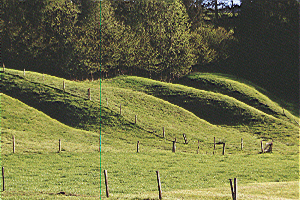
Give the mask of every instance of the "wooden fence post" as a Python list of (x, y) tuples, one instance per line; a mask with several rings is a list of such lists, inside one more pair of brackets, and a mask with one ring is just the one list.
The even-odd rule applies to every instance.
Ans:
[(92, 89), (88, 88), (88, 99), (91, 100), (91, 90)]
[(135, 124), (137, 124), (137, 115), (135, 115)]
[(214, 151), (216, 146), (215, 138), (214, 136)]
[(108, 185), (108, 181), (107, 170), (104, 170), (105, 183), (106, 189), (106, 197), (109, 197), (109, 192)]
[(173, 142), (173, 146), (172, 151), (173, 152), (175, 153), (176, 149), (176, 137), (174, 141), (171, 142)]
[(165, 128), (163, 126), (163, 138), (165, 138)]
[(23, 71), (23, 75), (25, 78), (25, 68)]
[(162, 194), (161, 187), (161, 183), (160, 178), (159, 171), (156, 171), (157, 177), (158, 186), (159, 194), (159, 199), (162, 199)]
[(3, 187), (3, 191), (5, 191), (5, 180), (4, 171), (4, 167), (2, 167), (2, 181)]
[(234, 190), (232, 182), (232, 179), (229, 179), (230, 183), (231, 191), (232, 195), (232, 199), (234, 200), (234, 195), (235, 197), (234, 193)]
[(15, 136), (12, 137), (13, 141), (13, 153), (15, 153)]
[(59, 138), (59, 147), (58, 154), (61, 150), (61, 140)]
[(137, 153), (139, 153), (139, 140), (137, 143)]
[(65, 81), (63, 79), (63, 90), (65, 93)]
[(232, 198), (234, 200), (238, 199), (237, 198), (237, 180), (238, 179), (234, 178), (234, 182), (232, 184), (232, 179), (229, 179), (231, 188)]
[(232, 179), (229, 179), (230, 183), (231, 190), (232, 198), (233, 200), (234, 198), (234, 190), (232, 182)]
[(234, 178), (234, 200), (238, 199), (237, 198), (237, 180), (238, 179)]
[(43, 83), (44, 85), (44, 73), (42, 76)]
[(222, 155), (225, 155), (225, 141), (223, 144), (223, 150)]
[(183, 134), (183, 139), (184, 137), (185, 143), (183, 144), (188, 144), (188, 142), (185, 134)]
[(241, 150), (243, 150), (243, 138), (241, 138)]
[(264, 153), (263, 145), (263, 141), (261, 139), (261, 152)]

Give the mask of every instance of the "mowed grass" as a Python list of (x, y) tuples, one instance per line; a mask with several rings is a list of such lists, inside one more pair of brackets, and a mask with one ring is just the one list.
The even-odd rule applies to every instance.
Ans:
[[(178, 80), (177, 83), (203, 90), (219, 93), (233, 97), (253, 107), (266, 113), (285, 120), (295, 123), (295, 120), (299, 122), (299, 111), (296, 105), (292, 105), (282, 101), (275, 97), (270, 93), (262, 88), (248, 81), (232, 76), (224, 74), (214, 73), (203, 73), (195, 72), (184, 77)], [(286, 109), (290, 109), (296, 115), (292, 115), (290, 111)], [(270, 99), (270, 97), (274, 99), (279, 102)], [(281, 103), (284, 107), (280, 106)]]
[(58, 151), (59, 140), (61, 140), (62, 146), (62, 151), (73, 152), (94, 152), (99, 150), (99, 132), (90, 132), (71, 128), (55, 120), (31, 107), (4, 94), (1, 94), (1, 130), (2, 154), (8, 154), (12, 152), (12, 136), (15, 136), (16, 144), (16, 151), (24, 153), (40, 153), (44, 152), (53, 153)]
[[(258, 183), (243, 185), (242, 186), (238, 185), (238, 192), (237, 197), (238, 199), (253, 200), (271, 199), (274, 200), (285, 200), (298, 199), (299, 193), (299, 181), (292, 182)], [(208, 200), (206, 199), (215, 200), (232, 200), (230, 189), (230, 187), (226, 187), (208, 188), (203, 189), (189, 190), (180, 190), (168, 192), (163, 192), (162, 197), (165, 199), (175, 200), (182, 199), (193, 199)], [(158, 199), (158, 191), (149, 192), (130, 195), (112, 195), (111, 199)]]
[[(166, 199), (171, 199), (179, 196), (183, 199), (194, 199), (203, 198), (206, 196), (196, 191), (206, 188), (207, 192), (219, 189), (220, 193), (225, 195), (226, 199), (230, 199), (230, 189), (229, 178), (238, 178), (238, 187), (249, 186), (249, 184), (256, 185), (253, 183), (265, 183), (265, 186), (272, 182), (283, 182), (296, 181), (298, 177), (298, 155), (292, 155), (288, 156), (284, 155), (267, 154), (253, 155), (215, 155), (159, 152), (149, 152), (145, 149), (138, 153), (133, 152), (129, 153), (102, 153), (102, 168), (108, 170), (109, 188), (112, 197), (129, 198), (140, 197), (137, 199), (144, 199), (158, 197), (156, 174), (157, 169), (160, 174), (163, 194)], [(283, 189), (273, 193), (272, 190), (268, 190), (253, 188), (252, 194), (264, 194), (265, 197), (289, 198), (296, 199), (300, 196), (297, 190), (291, 190), (288, 192)], [(251, 193), (250, 191), (239, 189), (239, 193)], [(105, 191), (104, 180), (102, 180), (102, 191)], [(218, 196), (211, 193), (211, 197), (223, 199)], [(189, 194), (182, 192), (190, 190)], [(297, 189), (295, 184), (292, 189)], [(104, 199), (105, 193), (101, 195)]]
[[(26, 190), (17, 186), (17, 182), (24, 186), (27, 179), (17, 175), (26, 172), (25, 168), (16, 169), (11, 175), (11, 179), (16, 181), (14, 188), (3, 193), (6, 199), (38, 199), (37, 194), (46, 199), (64, 198), (71, 199), (100, 199), (100, 175), (104, 169), (108, 170), (109, 183), (111, 199), (158, 199), (156, 176), (155, 170), (159, 170), (161, 178), (164, 199), (230, 199), (230, 193), (229, 178), (238, 178), (238, 191), (243, 199), (299, 199), (299, 194), (297, 188), (298, 172), (299, 168), (298, 147), (296, 134), (297, 128), (290, 122), (265, 113), (244, 103), (247, 110), (254, 110), (251, 119), (265, 119), (265, 127), (273, 125), (270, 120), (274, 120), (278, 127), (279, 135), (275, 136), (273, 154), (259, 154), (261, 136), (253, 133), (250, 126), (241, 124), (229, 125), (214, 125), (211, 121), (201, 118), (191, 110), (187, 109), (168, 98), (163, 98), (159, 90), (147, 92), (143, 77), (140, 83), (130, 77), (119, 77), (115, 79), (104, 80), (102, 87), (102, 140), (101, 171), (97, 172), (99, 176), (99, 186), (93, 185), (94, 162), (99, 155), (96, 125), (99, 121), (88, 118), (79, 126), (96, 131), (82, 131), (64, 126), (69, 130), (55, 131), (59, 134), (53, 137), (53, 147), (49, 136), (41, 137), (46, 148), (42, 151), (33, 149), (29, 152), (17, 150), (17, 154), (11, 154), (11, 137), (14, 132), (23, 131), (17, 129), (18, 125), (11, 130), (6, 130), (7, 136), (3, 145), (7, 147), (6, 162), (13, 166), (17, 163), (14, 158), (19, 154), (26, 165), (32, 167), (32, 171), (28, 171), (29, 176), (40, 184), (30, 184), (30, 189)], [(43, 105), (65, 105), (57, 107), (61, 115), (75, 110), (71, 116), (78, 114), (82, 116), (95, 113), (89, 111), (89, 106), (93, 111), (99, 105), (96, 100), (87, 103), (87, 99), (78, 95), (73, 96), (67, 93), (63, 95), (57, 90), (51, 90), (41, 83), (40, 88), (42, 92), (35, 92), (32, 99), (40, 102), (41, 110)], [(167, 97), (173, 91), (174, 98), (181, 95), (194, 96), (188, 90), (196, 93), (200, 91), (183, 86), (156, 82), (146, 80), (149, 88), (165, 88)], [(6, 76), (4, 82), (13, 92), (21, 90), (18, 94), (31, 94), (36, 86), (26, 79), (15, 77)], [(292, 146), (286, 144), (285, 135), (280, 132), (292, 130), (291, 137), (296, 140)], [(213, 150), (213, 137), (218, 141), (226, 142), (225, 156), (222, 156), (222, 146), (217, 145), (217, 150)], [(73, 82), (87, 88), (97, 88), (98, 81)], [(62, 137), (62, 148), (66, 148), (62, 153), (57, 153), (58, 137)], [(105, 199), (105, 189), (103, 175), (101, 181), (101, 198)], [(262, 134), (272, 136), (274, 129), (260, 129)], [(17, 118), (24, 118), (22, 124), (31, 123), (28, 113)], [(176, 136), (177, 141), (176, 146), (176, 153), (172, 153), (172, 142)], [(55, 174), (52, 179), (38, 178), (47, 173)], [(38, 136), (40, 130), (33, 128), (30, 134)], [(136, 153), (136, 142), (140, 140), (140, 152)], [(16, 120), (4, 121), (8, 128)], [(244, 150), (240, 149), (240, 139), (244, 138)], [(162, 138), (162, 127), (165, 127), (166, 137)], [(187, 136), (188, 144), (184, 144), (183, 133)], [(79, 131), (74, 136), (70, 136), (69, 128), (73, 132)], [(64, 142), (69, 138), (70, 145), (64, 146)], [(119, 115), (120, 102), (122, 106), (122, 116)], [(85, 146), (89, 140), (93, 141), (89, 147)], [(134, 115), (137, 115), (137, 124), (134, 124)], [(54, 78), (58, 85), (62, 79)], [(223, 98), (230, 101), (235, 102), (234, 98)], [(57, 195), (63, 190), (67, 195)], [(266, 137), (264, 143), (272, 139)], [(66, 184), (58, 184), (64, 179)], [(200, 146), (197, 155), (198, 139)], [(51, 135), (51, 131), (42, 133)], [(40, 143), (36, 139), (32, 144)], [(51, 128), (60, 126), (53, 124)], [(7, 119), (13, 118), (7, 114)], [(83, 144), (81, 148), (74, 148)], [(236, 103), (237, 107), (242, 104)], [(17, 141), (20, 136), (16, 136)], [(184, 89), (181, 93), (178, 91)], [(45, 189), (46, 185), (50, 187)]]
[[(1, 194), (3, 199), (40, 199), (43, 197), (53, 199), (62, 198), (70, 195), (74, 198), (83, 199), (99, 199), (100, 195), (100, 164), (99, 141), (99, 133), (95, 132), (90, 132), (71, 128), (49, 117), (33, 108), (28, 106), (23, 103), (4, 94), (1, 94), (1, 164), (5, 170), (5, 184), (6, 190)], [(15, 153), (13, 155), (12, 136), (15, 136)], [(59, 138), (61, 141), (61, 152), (58, 153)], [(59, 195), (59, 193), (64, 191), (65, 195)]]
[[(235, 129), (265, 140), (272, 140), (282, 142), (288, 145), (298, 145), (299, 135), (299, 128), (298, 124), (292, 122), (288, 119), (281, 119), (266, 113), (233, 97), (219, 93), (197, 89), (178, 84), (164, 83), (149, 79), (131, 76), (123, 76), (103, 81), (102, 88), (102, 105), (105, 105), (104, 99), (108, 99), (109, 103), (108, 106), (117, 110), (120, 103), (121, 103), (125, 106), (132, 104), (131, 103), (139, 100), (131, 97), (135, 91), (157, 97), (184, 109), (194, 114), (199, 118), (204, 120), (212, 124), (235, 128)], [(147, 109), (151, 109), (151, 105), (147, 105), (142, 101), (133, 106), (128, 106), (128, 109), (134, 112), (139, 103)], [(131, 120), (134, 116), (130, 116)], [(125, 99), (131, 99), (128, 101)]]

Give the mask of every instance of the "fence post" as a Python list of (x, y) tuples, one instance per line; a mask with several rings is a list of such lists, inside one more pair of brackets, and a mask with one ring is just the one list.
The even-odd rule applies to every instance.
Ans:
[(174, 141), (171, 142), (173, 142), (173, 146), (172, 151), (173, 152), (175, 153), (176, 149), (176, 137)]
[(237, 180), (238, 179), (234, 178), (234, 183), (232, 183), (232, 179), (229, 179), (231, 188), (232, 198), (234, 200), (238, 199), (237, 198)]
[(139, 141), (137, 141), (137, 153), (139, 153)]
[(44, 73), (42, 76), (43, 83), (44, 85)]
[(216, 146), (215, 138), (214, 136), (214, 151)]
[(4, 167), (2, 167), (2, 178), (3, 184), (2, 182), (3, 186), (3, 191), (5, 191), (5, 182), (4, 171)]
[(165, 128), (163, 126), (163, 138), (165, 138)]
[(107, 170), (104, 170), (105, 183), (106, 189), (106, 197), (109, 197), (109, 192), (108, 185), (108, 181)]
[(263, 145), (263, 141), (261, 139), (261, 152), (264, 153)]
[(185, 134), (183, 134), (183, 139), (184, 137), (185, 143), (183, 144), (188, 144), (188, 142)]
[(61, 150), (61, 140), (59, 138), (59, 147), (58, 154)]
[(232, 179), (229, 179), (230, 183), (231, 191), (232, 195), (232, 199), (234, 200), (234, 189), (232, 183)]
[(91, 90), (92, 89), (88, 88), (88, 99), (91, 100)]
[(241, 138), (241, 150), (243, 150), (243, 138)]
[(156, 171), (157, 177), (158, 186), (159, 194), (159, 199), (162, 199), (162, 194), (161, 187), (161, 183), (160, 178), (159, 171)]
[(137, 124), (137, 115), (135, 115), (135, 124)]
[(15, 136), (12, 137), (13, 141), (13, 153), (15, 153)]
[(25, 78), (25, 67), (23, 71), (23, 75)]
[(65, 81), (63, 79), (63, 90), (65, 93)]
[(225, 155), (225, 141), (223, 144), (223, 150), (222, 155)]
[(237, 180), (238, 179), (234, 178), (234, 200), (238, 199), (237, 198)]

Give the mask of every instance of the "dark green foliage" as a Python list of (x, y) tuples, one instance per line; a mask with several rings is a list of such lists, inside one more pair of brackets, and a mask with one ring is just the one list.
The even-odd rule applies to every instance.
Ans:
[[(190, 23), (184, 6), (178, 0), (168, 1), (152, 1), (140, 1), (136, 2), (128, 1), (115, 1), (111, 4), (115, 9), (116, 18), (123, 24), (126, 28), (126, 33), (121, 35), (125, 36), (116, 44), (122, 44), (118, 46), (111, 42), (109, 46), (105, 46), (106, 40), (104, 42), (104, 51), (108, 52), (103, 54), (105, 62), (107, 58), (114, 62), (117, 58), (121, 61), (118, 66), (119, 68), (136, 74), (139, 70), (148, 72), (149, 76), (159, 77), (162, 79), (170, 79), (181, 76), (189, 72), (194, 61), (191, 47), (189, 46), (190, 32)], [(120, 47), (122, 50), (122, 55), (108, 57), (111, 48), (114, 49), (114, 56)], [(105, 17), (103, 12), (104, 18), (107, 22), (103, 21), (104, 26), (102, 31), (105, 31), (106, 23), (110, 22), (111, 18)], [(115, 41), (120, 35), (115, 33)], [(109, 23), (117, 27), (117, 23)], [(107, 36), (103, 35), (103, 38), (106, 39)], [(104, 7), (103, 11), (107, 11)], [(104, 65), (104, 69), (108, 68)], [(123, 30), (119, 28), (118, 30)]]
[(290, 101), (298, 102), (299, 96), (299, 89), (298, 85), (299, 79), (299, 9), (299, 3), (294, 0), (256, 0), (252, 1), (243, 1), (242, 10), (239, 16), (236, 31), (236, 36), (239, 41), (239, 47), (236, 51), (235, 59), (240, 64), (239, 71), (248, 78), (256, 82), (280, 96)]
[(196, 60), (196, 65), (201, 66), (212, 63), (220, 63), (229, 58), (231, 54), (230, 53), (230, 48), (235, 41), (235, 39), (232, 32), (227, 32), (224, 28), (220, 27), (216, 28), (210, 25), (199, 27), (192, 32), (191, 43), (193, 45), (193, 52), (195, 56)]
[(198, 27), (203, 25), (204, 19), (205, 15), (206, 17), (207, 11), (204, 7), (203, 4), (203, 0), (195, 0), (197, 1), (191, 0), (182, 0), (182, 2), (185, 7), (191, 23), (192, 27), (192, 29), (194, 29)]
[[(128, 1), (118, 0), (113, 1), (53, 0), (12, 1), (4, 0), (2, 7), (2, 60), (6, 66), (11, 68), (32, 70), (73, 79), (80, 79), (105, 77), (123, 74), (130, 74), (148, 77), (159, 80), (172, 81), (189, 73), (192, 69), (207, 71), (230, 73), (241, 76), (256, 83), (288, 101), (297, 102), (299, 97), (298, 80), (299, 62), (298, 58), (299, 52), (298, 32), (299, 28), (299, 2), (292, 0), (263, 0), (243, 1), (240, 7), (241, 11), (233, 14), (230, 6), (221, 1), (157, 0)], [(227, 10), (223, 10), (213, 13), (213, 8), (215, 4), (227, 6)], [(102, 4), (100, 16), (100, 3)]]
[[(3, 33), (3, 62), (7, 65), (19, 69), (33, 70), (71, 78), (80, 78), (87, 77), (88, 74), (96, 72), (97, 67), (100, 71), (99, 61), (100, 59), (99, 50), (100, 45), (99, 22), (99, 8), (98, 3), (91, 1), (86, 1), (82, 6), (80, 2), (74, 3), (72, 1), (62, 0), (57, 1), (49, 0), (38, 1), (34, 0), (32, 1), (4, 1), (2, 18), (3, 22), (2, 35)], [(98, 17), (93, 16), (98, 12)]]

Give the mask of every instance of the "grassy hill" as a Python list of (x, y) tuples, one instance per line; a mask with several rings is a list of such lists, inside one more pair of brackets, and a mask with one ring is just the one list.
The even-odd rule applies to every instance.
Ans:
[[(100, 94), (99, 81), (71, 81), (27, 71), (24, 79), (21, 71), (8, 69), (2, 77), (2, 92), (12, 97), (2, 95), (1, 119), (2, 133), (2, 164), (8, 169), (7, 190), (1, 194), (6, 199), (38, 199), (40, 194), (50, 199), (66, 198), (71, 199), (99, 199), (100, 187), (100, 156), (98, 151), (100, 122), (102, 127), (101, 138), (101, 170), (108, 169), (111, 199), (157, 199), (156, 169), (161, 175), (164, 199), (230, 199), (229, 178), (238, 178), (239, 194), (243, 199), (280, 198), (297, 199), (299, 196), (297, 183), (299, 162), (298, 133), (299, 128), (292, 118), (299, 119), (286, 110), (287, 117), (279, 113), (281, 109), (277, 104), (261, 93), (255, 96), (259, 102), (268, 105), (265, 110), (244, 100), (250, 98), (254, 88), (243, 91), (243, 87), (232, 89), (241, 91), (243, 98), (232, 95), (225, 89), (209, 90), (196, 85), (189, 85), (187, 80), (180, 84), (165, 83), (137, 77), (123, 76), (103, 81), (101, 91), (101, 113), (99, 108)], [(273, 154), (260, 154), (260, 142), (263, 138), (264, 142), (274, 141)], [(222, 155), (222, 146), (218, 145), (213, 149), (214, 136), (219, 141), (226, 143), (225, 155)], [(16, 154), (11, 154), (11, 135), (15, 135), (17, 141)], [(58, 139), (62, 140), (63, 152), (57, 153)], [(177, 139), (176, 153), (172, 153), (172, 140)], [(105, 198), (103, 176), (101, 182), (101, 197)], [(87, 88), (92, 90), (92, 100), (87, 100)], [(136, 153), (136, 142), (140, 141), (140, 152)], [(183, 133), (187, 136), (188, 144), (184, 144)], [(163, 126), (165, 130), (165, 139), (162, 134)], [(241, 151), (241, 137), (244, 147)], [(66, 195), (58, 195), (63, 190)], [(61, 87), (64, 80), (65, 90)], [(224, 78), (224, 82), (233, 80)], [(287, 190), (278, 191), (279, 187)], [(137, 115), (137, 123), (135, 124), (135, 115)], [(243, 84), (236, 81), (235, 85)], [(120, 116), (120, 103), (122, 112)], [(259, 187), (254, 186), (259, 183)]]
[[(177, 82), (181, 84), (193, 87), (198, 89), (211, 91), (219, 93), (233, 97), (253, 107), (266, 113), (277, 117), (283, 119), (287, 119), (294, 123), (293, 118), (295, 118), (288, 110), (292, 111), (294, 115), (299, 116), (299, 112), (298, 105), (292, 105), (285, 102), (275, 97), (270, 93), (264, 89), (248, 81), (232, 76), (223, 74), (213, 73), (193, 73), (182, 78)], [(271, 100), (270, 97), (275, 100)], [(279, 106), (282, 104), (283, 107)]]
[[(270, 108), (269, 110), (273, 115), (261, 111), (259, 106), (257, 107), (247, 104), (247, 101), (242, 101), (236, 98), (219, 92), (215, 92), (188, 87), (180, 84), (163, 83), (161, 82), (143, 78), (130, 76), (126, 77), (119, 77), (106, 81), (102, 85), (103, 97), (114, 98), (114, 94), (118, 93), (119, 102), (123, 101), (125, 105), (129, 104), (133, 101), (127, 101), (127, 96), (123, 95), (121, 88), (128, 89), (127, 94), (132, 94), (132, 91), (136, 91), (148, 94), (167, 101), (193, 113), (199, 118), (204, 120), (212, 124), (220, 125), (228, 127), (233, 127), (238, 130), (244, 132), (251, 133), (251, 135), (268, 140), (276, 140), (291, 145), (297, 145), (299, 136), (298, 133), (299, 127), (294, 119), (298, 119), (289, 112), (285, 111), (286, 114), (291, 117), (282, 116), (278, 117), (278, 110), (282, 110), (278, 105), (254, 89), (250, 89), (246, 87), (245, 93), (257, 93), (256, 102), (258, 98), (260, 102)], [(250, 99), (250, 96), (244, 95), (243, 99)], [(130, 109), (136, 109), (134, 105), (127, 108)], [(242, 90), (242, 86), (238, 89)]]
[[(53, 199), (63, 199), (66, 195), (70, 195), (79, 199), (99, 199), (100, 179), (99, 133), (80, 130), (69, 127), (49, 117), (43, 113), (23, 103), (2, 93), (1, 98), (1, 163), (5, 170), (5, 182), (6, 191), (1, 194), (3, 199), (38, 199), (42, 198)], [(13, 155), (12, 136), (15, 136), (15, 152)], [(59, 138), (61, 141), (61, 152), (57, 154), (58, 150)], [(59, 195), (60, 192), (65, 192), (65, 195)]]

